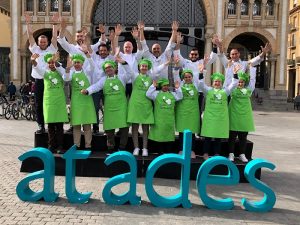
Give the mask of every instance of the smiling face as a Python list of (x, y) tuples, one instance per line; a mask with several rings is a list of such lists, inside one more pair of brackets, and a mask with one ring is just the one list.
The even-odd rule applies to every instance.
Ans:
[(193, 79), (193, 76), (189, 73), (185, 73), (183, 78), (185, 83), (189, 84), (192, 83)]
[(107, 64), (104, 66), (105, 74), (110, 77), (114, 76), (116, 71), (115, 70), (110, 64)]
[(41, 50), (46, 50), (48, 46), (48, 41), (47, 37), (40, 36), (38, 39), (38, 46), (39, 46)]
[(162, 54), (161, 47), (160, 45), (156, 43), (157, 44), (153, 44), (152, 49), (152, 54), (156, 57), (158, 57)]
[(213, 87), (213, 88), (217, 89), (221, 89), (222, 87), (222, 81), (217, 79), (215, 80), (214, 80), (212, 85)]
[(48, 66), (51, 71), (55, 71), (56, 69), (55, 65), (55, 61), (51, 59), (51, 60), (48, 61)]
[(146, 74), (148, 71), (148, 65), (146, 64), (140, 64), (140, 65), (139, 69), (141, 74)]
[(77, 31), (79, 32), (76, 32), (75, 39), (78, 45), (80, 45), (84, 42), (85, 38), (83, 32), (79, 31), (81, 32)]
[(238, 87), (239, 88), (244, 88), (245, 86), (245, 81), (243, 80), (239, 80)]
[(169, 90), (169, 85), (163, 85), (161, 88), (162, 91), (164, 92), (168, 92)]
[(198, 50), (191, 50), (191, 52), (189, 54), (189, 58), (192, 62), (196, 62), (197, 61), (199, 57), (199, 53)]
[(234, 61), (238, 61), (240, 58), (240, 54), (238, 50), (236, 49), (232, 49), (230, 52), (230, 58)]
[(100, 45), (98, 50), (99, 54), (99, 55), (102, 59), (106, 58), (109, 54), (108, 50), (106, 46), (102, 46)]
[(132, 54), (133, 48), (133, 46), (131, 42), (128, 41), (124, 43), (124, 45), (123, 50), (125, 54)]
[(73, 62), (75, 70), (78, 71), (82, 70), (82, 63), (79, 61), (75, 61)]

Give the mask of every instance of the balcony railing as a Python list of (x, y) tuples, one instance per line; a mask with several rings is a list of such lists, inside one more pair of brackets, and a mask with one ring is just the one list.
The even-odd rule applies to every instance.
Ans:
[(290, 68), (291, 67), (295, 66), (295, 60), (293, 59), (287, 59), (287, 64)]

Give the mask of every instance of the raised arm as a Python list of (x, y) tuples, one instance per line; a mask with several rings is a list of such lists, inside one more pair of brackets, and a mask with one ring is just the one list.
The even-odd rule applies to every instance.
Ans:
[(119, 37), (122, 32), (122, 26), (119, 24), (118, 23), (115, 27), (115, 36), (114, 40), (115, 52), (119, 51), (117, 49), (119, 45), (118, 46), (119, 38)]
[(29, 40), (30, 47), (32, 47), (36, 44), (35, 40), (33, 36), (32, 26), (30, 25), (31, 21), (31, 16), (29, 14), (25, 13), (25, 19), (27, 30), (27, 36)]
[(153, 80), (153, 84), (149, 87), (146, 93), (146, 96), (150, 99), (154, 101), (156, 98), (159, 92), (159, 91), (156, 90), (157, 85), (157, 81)]
[(175, 81), (175, 92), (172, 92), (173, 96), (174, 96), (176, 101), (178, 101), (182, 99), (183, 97), (182, 89), (181, 89), (179, 81)]
[(240, 64), (236, 64), (238, 65), (235, 65), (233, 69), (233, 74), (234, 72), (233, 77), (231, 83), (226, 87), (224, 87), (225, 93), (226, 91), (227, 96), (229, 96), (233, 90), (234, 89), (238, 86), (238, 83), (239, 81), (237, 73), (242, 69), (242, 66)]
[(205, 95), (211, 88), (212, 90), (212, 87), (210, 87), (205, 84), (204, 77), (206, 73), (205, 66), (204, 64), (200, 64), (198, 65), (199, 73), (198, 89), (198, 90), (202, 91)]
[(85, 95), (90, 95), (103, 89), (105, 81), (106, 81), (106, 77), (102, 77), (99, 81), (89, 87), (85, 90), (81, 90), (81, 93)]
[(248, 87), (251, 91), (252, 92), (253, 92), (255, 88), (256, 78), (256, 69), (258, 68), (251, 66), (250, 67), (249, 71), (250, 73), (250, 79)]
[(58, 48), (57, 43), (57, 36), (58, 30), (57, 26), (59, 22), (59, 15), (58, 13), (54, 13), (52, 17), (52, 27), (53, 25), (52, 33), (52, 37), (51, 42), (53, 46), (57, 49)]

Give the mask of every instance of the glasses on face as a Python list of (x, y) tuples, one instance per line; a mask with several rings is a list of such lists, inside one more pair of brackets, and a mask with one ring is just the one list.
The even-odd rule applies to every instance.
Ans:
[(190, 53), (191, 56), (198, 56), (198, 53)]

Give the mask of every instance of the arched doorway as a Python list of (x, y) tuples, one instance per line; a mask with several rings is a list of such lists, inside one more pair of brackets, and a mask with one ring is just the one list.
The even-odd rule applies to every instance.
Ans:
[(125, 29), (120, 38), (120, 43), (122, 44), (126, 41), (131, 41), (132, 39), (130, 32), (132, 28), (140, 20), (144, 21), (147, 28), (145, 32), (145, 37), (150, 48), (153, 43), (159, 43), (163, 49), (165, 48), (171, 35), (171, 23), (175, 20), (179, 21), (180, 25), (180, 31), (182, 32), (184, 39), (181, 48), (181, 54), (185, 57), (187, 57), (188, 53), (193, 47), (197, 47), (201, 57), (204, 54), (205, 26), (207, 22), (206, 19), (206, 15), (202, 0), (189, 1), (183, 0), (155, 0), (151, 1), (141, 0), (97, 0), (94, 5), (94, 11), (92, 15), (92, 36), (95, 42), (99, 38), (100, 34), (96, 30), (99, 23), (105, 23), (107, 27), (112, 27), (119, 23), (122, 24)]
[[(238, 49), (240, 53), (240, 56), (241, 60), (248, 60), (260, 54), (261, 50), (260, 46), (264, 46), (267, 41), (264, 37), (260, 37), (258, 34), (254, 33), (242, 33), (234, 38), (230, 43), (228, 47), (228, 51), (229, 51), (234, 48)], [(257, 88), (262, 88), (266, 90), (269, 89), (270, 85), (270, 66), (268, 60), (265, 59), (261, 64), (257, 66), (257, 70), (256, 85)]]

